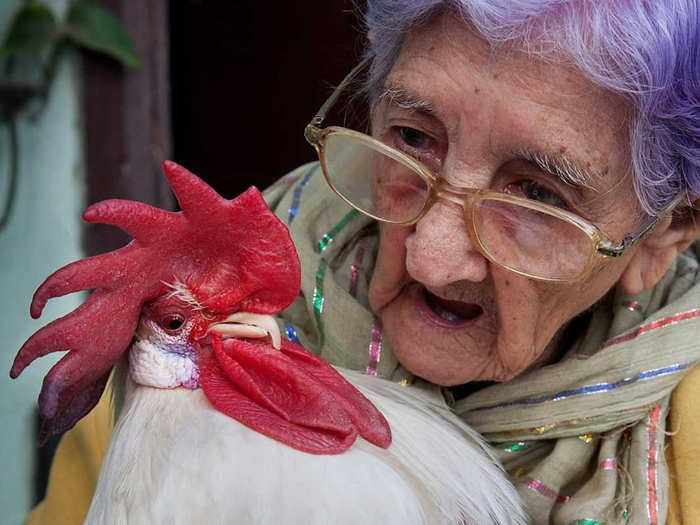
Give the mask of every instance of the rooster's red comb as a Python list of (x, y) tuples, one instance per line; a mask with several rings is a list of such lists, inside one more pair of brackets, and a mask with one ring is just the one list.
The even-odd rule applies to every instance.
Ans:
[(300, 280), (299, 260), (287, 229), (268, 209), (260, 193), (253, 187), (231, 201), (223, 198), (203, 181), (179, 165), (166, 160), (163, 170), (181, 206), (182, 212), (171, 212), (133, 201), (109, 200), (92, 205), (83, 213), (86, 221), (117, 226), (132, 236), (133, 242), (118, 250), (72, 263), (53, 273), (35, 292), (30, 310), (32, 317), (39, 317), (48, 299), (83, 290), (94, 290), (86, 302), (72, 312), (42, 328), (26, 341), (16, 356), (10, 375), (16, 378), (34, 359), (55, 351), (69, 351), (46, 375), (39, 398), (40, 413), (44, 421), (41, 442), (70, 428), (96, 404), (104, 388), (112, 367), (129, 345), (138, 321), (142, 305), (168, 292), (168, 284), (178, 281), (187, 285), (201, 305), (224, 314), (240, 310), (267, 314), (279, 312), (292, 302), (298, 293)]

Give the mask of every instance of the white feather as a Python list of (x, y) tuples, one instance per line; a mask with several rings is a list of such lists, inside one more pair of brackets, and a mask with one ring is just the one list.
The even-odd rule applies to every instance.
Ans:
[(163, 351), (160, 347), (146, 339), (141, 339), (133, 344), (129, 353), (129, 363), (130, 373), (133, 379), (137, 384), (159, 388), (175, 388), (181, 386), (188, 388), (196, 388), (199, 380), (199, 370), (191, 355), (168, 352)]
[(344, 455), (316, 456), (294, 450), (245, 427), (211, 407), (201, 390), (165, 390), (136, 385), (128, 378), (123, 410), (116, 426), (104, 462), (97, 488), (86, 522), (91, 525), (190, 524), (367, 524), (516, 524), (527, 523), (516, 492), (477, 435), (452, 414), (444, 403), (426, 392), (344, 370), (343, 374), (382, 411), (392, 427), (393, 443), (387, 451), (360, 440)]

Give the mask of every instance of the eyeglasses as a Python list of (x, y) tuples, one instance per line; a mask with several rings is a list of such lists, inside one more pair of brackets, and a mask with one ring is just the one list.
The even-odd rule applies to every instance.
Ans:
[[(622, 256), (628, 249), (648, 235), (661, 220), (660, 216), (652, 217), (634, 233), (626, 234), (620, 243), (607, 239), (596, 226), (567, 210), (518, 196), (490, 190), (458, 187), (451, 185), (416, 159), (365, 134), (337, 126), (320, 128), (327, 114), (342, 92), (357, 74), (368, 65), (370, 59), (365, 59), (348, 74), (317, 113), (305, 130), (305, 137), (318, 153), (324, 176), (331, 189), (353, 208), (379, 221), (399, 225), (411, 225), (420, 220), (437, 200), (444, 199), (462, 206), (470, 238), (481, 254), (493, 263), (520, 275), (539, 280), (557, 282), (573, 282), (585, 278), (601, 258)], [(668, 212), (683, 198), (680, 193), (661, 214)]]

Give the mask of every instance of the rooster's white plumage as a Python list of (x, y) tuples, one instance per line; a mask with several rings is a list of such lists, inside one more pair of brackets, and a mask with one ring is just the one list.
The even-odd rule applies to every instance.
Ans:
[(353, 372), (345, 371), (343, 375), (377, 406), (390, 423), (393, 441), (388, 449), (381, 449), (360, 438), (349, 451), (338, 455), (311, 455), (294, 449), (251, 430), (211, 407), (200, 389), (165, 390), (137, 385), (127, 376), (124, 403), (104, 461), (98, 485), (86, 524), (296, 524), (300, 525), (323, 524), (512, 524), (526, 523), (516, 491), (484, 447), (481, 439), (449, 410), (436, 394)]

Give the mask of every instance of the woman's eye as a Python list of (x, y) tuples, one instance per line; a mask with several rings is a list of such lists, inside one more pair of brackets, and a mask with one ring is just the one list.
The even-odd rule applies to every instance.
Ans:
[(404, 144), (410, 148), (419, 150), (428, 148), (431, 144), (432, 138), (424, 133), (416, 129), (408, 127), (401, 126), (397, 128), (400, 139)]
[(546, 204), (563, 209), (567, 209), (568, 207), (565, 200), (558, 194), (552, 190), (534, 181), (527, 180), (516, 183), (510, 184), (505, 188), (507, 193), (515, 194), (531, 200)]

